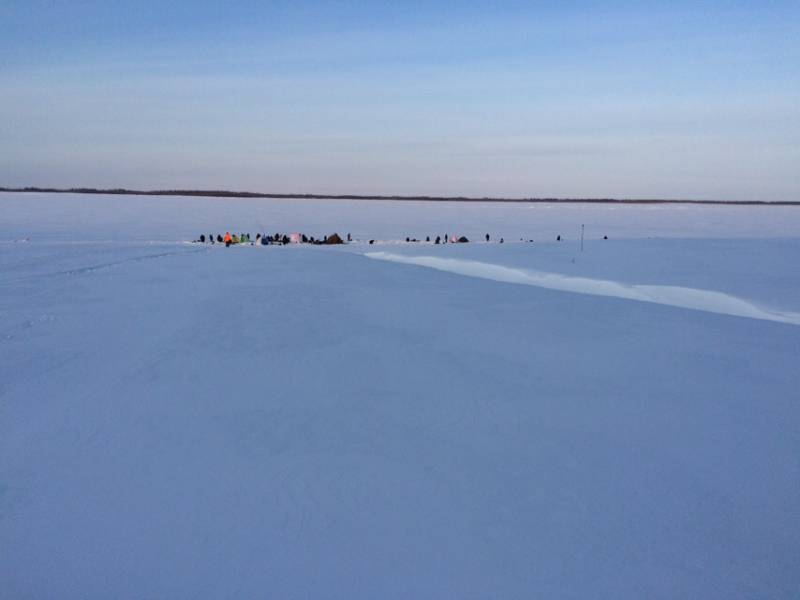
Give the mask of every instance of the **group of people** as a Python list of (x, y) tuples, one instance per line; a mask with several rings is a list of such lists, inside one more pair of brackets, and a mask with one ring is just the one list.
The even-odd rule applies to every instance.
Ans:
[[(433, 243), (435, 244), (448, 243), (448, 241), (451, 243), (467, 243), (470, 241), (464, 236), (454, 236), (456, 235), (449, 236), (446, 233), (443, 238), (437, 235)], [(405, 242), (418, 242), (421, 240), (414, 238), (406, 237)], [(431, 243), (431, 236), (426, 236), (425, 242)], [(486, 241), (489, 242), (489, 234), (486, 234)], [(371, 241), (372, 244), (375, 241)]]
[[(469, 239), (465, 236), (450, 235), (446, 234), (443, 236), (436, 236), (433, 242), (435, 245), (451, 243), (468, 243)], [(407, 237), (404, 240), (408, 243), (413, 243), (422, 241), (415, 238)], [(487, 243), (491, 240), (490, 234), (486, 233), (485, 236), (485, 240)], [(431, 237), (427, 235), (424, 241), (431, 244)], [(500, 237), (499, 243), (504, 243), (504, 238)], [(376, 240), (370, 240), (369, 243), (374, 244)]]
[[(340, 244), (344, 242), (337, 233), (317, 239), (313, 236), (297, 233), (287, 234), (283, 233), (265, 234), (257, 233), (254, 240), (249, 233), (231, 234), (229, 231), (224, 234), (210, 235), (201, 234), (198, 239), (192, 241), (195, 243), (207, 243), (214, 244), (218, 243), (223, 244), (227, 247), (240, 244), (253, 245), (281, 245), (293, 243), (324, 244)], [(351, 234), (347, 233), (347, 242), (352, 241)]]
[[(320, 245), (341, 244), (346, 242), (336, 233), (318, 240), (313, 236), (297, 233), (288, 234), (276, 233), (271, 235), (258, 233), (252, 240), (250, 233), (231, 234), (227, 232), (224, 234), (210, 235), (201, 234), (194, 242), (215, 244), (220, 243), (227, 247), (238, 244), (259, 245), (283, 245), (293, 243), (302, 243)], [(469, 239), (464, 236), (459, 236), (446, 234), (442, 236), (436, 236), (433, 242), (434, 244), (461, 243), (469, 243)], [(422, 241), (415, 238), (406, 237), (405, 241), (409, 243)], [(484, 235), (486, 243), (490, 242), (491, 238), (488, 233)], [(352, 237), (349, 232), (346, 237), (347, 242), (352, 242)], [(431, 243), (431, 237), (426, 235), (425, 242)], [(374, 244), (377, 240), (369, 239), (369, 245)], [(561, 241), (561, 235), (557, 235), (556, 241)], [(504, 238), (500, 237), (499, 243), (504, 243)], [(602, 239), (609, 239), (605, 235)], [(533, 243), (532, 239), (527, 241)], [(520, 241), (524, 241), (521, 237)]]
[[(201, 234), (198, 239), (193, 240), (193, 243), (208, 243), (212, 244), (219, 243), (229, 246), (235, 244), (252, 244), (249, 233), (231, 234), (227, 231), (224, 235), (220, 234), (214, 235), (210, 233), (207, 237), (205, 234)], [(257, 234), (257, 241), (260, 240), (260, 234)]]

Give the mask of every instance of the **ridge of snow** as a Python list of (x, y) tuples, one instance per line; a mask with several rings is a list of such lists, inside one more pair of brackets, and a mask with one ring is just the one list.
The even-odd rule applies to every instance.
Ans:
[(367, 258), (392, 262), (415, 265), (465, 276), (516, 284), (528, 285), (549, 289), (590, 295), (614, 297), (720, 314), (800, 325), (800, 313), (776, 310), (757, 305), (747, 300), (716, 291), (677, 286), (628, 284), (616, 281), (572, 276), (510, 267), (486, 262), (429, 256), (407, 256), (383, 252), (370, 252), (364, 254)]

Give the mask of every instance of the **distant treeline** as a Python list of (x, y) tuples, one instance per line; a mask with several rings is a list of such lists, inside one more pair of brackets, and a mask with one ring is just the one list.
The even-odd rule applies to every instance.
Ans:
[(668, 199), (652, 199), (582, 198), (506, 198), (497, 197), (433, 196), (373, 195), (338, 194), (298, 194), (245, 192), (222, 190), (132, 190), (120, 188), (107, 189), (87, 188), (53, 188), (31, 187), (16, 188), (0, 187), (0, 192), (28, 192), (124, 195), (217, 197), (303, 199), (412, 201), (449, 202), (557, 203), (633, 204), (694, 204), (717, 205), (738, 205), (800, 206), (800, 201), (737, 201), (715, 200)]

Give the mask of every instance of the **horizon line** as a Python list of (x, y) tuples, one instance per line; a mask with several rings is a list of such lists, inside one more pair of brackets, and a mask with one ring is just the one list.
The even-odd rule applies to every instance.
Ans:
[(608, 204), (682, 204), (727, 205), (790, 206), (800, 206), (800, 201), (731, 200), (665, 199), (591, 197), (585, 198), (531, 197), (482, 197), (460, 196), (410, 195), (325, 194), (311, 193), (272, 193), (224, 190), (196, 190), (178, 189), (156, 190), (139, 190), (123, 188), (99, 188), (83, 187), (59, 188), (27, 186), (25, 187), (0, 187), (0, 192), (25, 193), (62, 193), (120, 195), (169, 196), (236, 198), (318, 199), (323, 200), (364, 200), (397, 201), (454, 202), (534, 203), (585, 203)]

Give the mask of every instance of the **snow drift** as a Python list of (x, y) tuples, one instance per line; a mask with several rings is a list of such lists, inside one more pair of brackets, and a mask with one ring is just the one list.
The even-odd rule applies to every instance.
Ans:
[(626, 284), (614, 281), (565, 276), (561, 274), (540, 272), (475, 261), (429, 256), (410, 256), (381, 252), (364, 253), (367, 258), (398, 263), (416, 265), (457, 274), (502, 282), (535, 286), (549, 289), (647, 302), (728, 315), (800, 325), (800, 313), (778, 311), (755, 305), (751, 302), (721, 292), (673, 286)]

